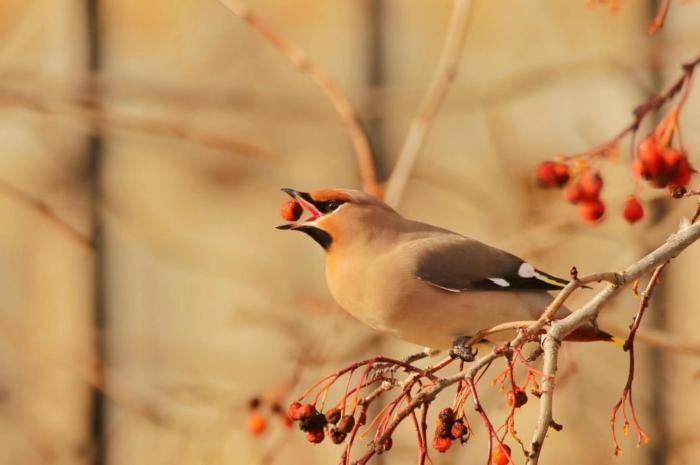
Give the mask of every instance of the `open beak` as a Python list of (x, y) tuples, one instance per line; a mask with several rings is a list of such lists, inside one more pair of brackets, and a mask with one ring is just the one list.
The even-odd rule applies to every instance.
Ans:
[(283, 188), (280, 190), (286, 193), (300, 204), (310, 215), (305, 221), (298, 221), (281, 225), (275, 228), (283, 230), (292, 229), (296, 229), (306, 224), (310, 223), (319, 218), (322, 214), (315, 205), (313, 199), (309, 193), (297, 191), (289, 188)]

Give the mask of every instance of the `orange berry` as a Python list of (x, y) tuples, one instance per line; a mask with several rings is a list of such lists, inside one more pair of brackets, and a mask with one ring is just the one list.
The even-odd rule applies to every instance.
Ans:
[(492, 461), (494, 465), (506, 465), (511, 463), (511, 452), (510, 447), (505, 444), (497, 444), (492, 453)]
[(443, 453), (447, 451), (450, 447), (452, 443), (452, 439), (446, 437), (442, 437), (434, 436), (432, 443), (433, 448), (439, 452), (439, 453)]
[(638, 153), (637, 155), (639, 159), (648, 171), (650, 176), (654, 176), (665, 170), (665, 164), (660, 152), (659, 152), (656, 138), (652, 136), (648, 136), (638, 145)]
[(299, 420), (299, 410), (301, 406), (300, 402), (294, 401), (288, 406), (287, 413), (287, 417), (294, 421)]
[(604, 203), (599, 199), (587, 202), (583, 202), (579, 204), (579, 209), (580, 215), (586, 222), (593, 223), (597, 222), (604, 216), (606, 207)]
[(306, 437), (309, 442), (316, 444), (322, 442), (325, 436), (323, 429), (318, 429), (320, 430), (311, 430), (306, 432)]
[(581, 174), (579, 181), (579, 187), (581, 195), (580, 200), (585, 201), (593, 201), (598, 199), (603, 186), (603, 181), (599, 173), (587, 170)]
[(508, 391), (507, 396), (507, 402), (509, 406), (513, 407), (518, 408), (526, 404), (528, 400), (527, 394), (524, 390), (516, 388), (515, 392), (512, 390)]
[(455, 421), (452, 426), (450, 430), (450, 436), (454, 439), (458, 439), (462, 437), (467, 434), (468, 430), (461, 419)]
[(639, 201), (636, 196), (630, 196), (625, 203), (623, 210), (623, 216), (625, 220), (632, 224), (642, 219), (644, 215), (644, 210), (642, 205)]
[(563, 187), (568, 181), (570, 177), (568, 166), (566, 164), (549, 161), (541, 162), (536, 169), (536, 179), (539, 186), (544, 188), (559, 187)]
[(303, 212), (303, 207), (297, 202), (293, 200), (288, 200), (282, 205), (281, 210), (281, 214), (284, 219), (288, 221), (294, 221), (298, 220), (301, 216)]
[(300, 405), (297, 410), (296, 415), (298, 419), (302, 420), (310, 417), (313, 416), (316, 411), (315, 407), (312, 405), (307, 403), (307, 404)]
[(563, 192), (565, 199), (569, 202), (573, 204), (577, 204), (582, 198), (582, 194), (580, 186), (578, 183), (569, 183)]
[(266, 420), (262, 414), (258, 411), (252, 411), (249, 415), (247, 421), (247, 428), (250, 433), (257, 436), (261, 435), (265, 431), (267, 424)]

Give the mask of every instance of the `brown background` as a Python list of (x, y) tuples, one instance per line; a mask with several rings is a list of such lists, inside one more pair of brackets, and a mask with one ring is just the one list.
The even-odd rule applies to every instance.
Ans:
[[(44, 201), (77, 231), (100, 238), (95, 252), (48, 218), (3, 188), (0, 205), (0, 464), (126, 464), (335, 463), (341, 452), (328, 442), (312, 448), (299, 433), (288, 434), (275, 422), (264, 437), (253, 440), (244, 430), (247, 400), (254, 395), (272, 395), (293, 373), (303, 354), (302, 386), (352, 360), (378, 352), (399, 357), (415, 349), (408, 344), (378, 337), (336, 310), (325, 288), (320, 248), (301, 236), (277, 232), (280, 187), (311, 188), (358, 185), (357, 169), (347, 133), (319, 88), (216, 0), (105, 0), (98, 2), (97, 34), (91, 34), (88, 0), (1, 0), (0, 5), (0, 180)], [(405, 215), (443, 226), (508, 249), (561, 276), (574, 264), (583, 272), (621, 269), (672, 232), (691, 205), (652, 199), (659, 193), (643, 192), (652, 206), (649, 218), (632, 228), (618, 217), (621, 203), (633, 188), (626, 161), (604, 166), (609, 219), (597, 227), (584, 226), (557, 194), (534, 189), (531, 171), (542, 158), (584, 150), (606, 139), (628, 122), (631, 108), (679, 74), (678, 64), (697, 52), (700, 41), (700, 3), (674, 1), (665, 30), (650, 38), (646, 32), (654, 2), (627, 1), (616, 16), (601, 8), (587, 10), (585, 0), (481, 1), (476, 1), (457, 78), (423, 150), (399, 211)], [(382, 0), (264, 0), (252, 4), (264, 19), (337, 77), (368, 122), (377, 150), (381, 175), (386, 177), (437, 61), (451, 7), (448, 1)], [(625, 378), (627, 363), (624, 352), (596, 344), (566, 349), (562, 366), (572, 372), (555, 399), (556, 419), (566, 427), (547, 441), (542, 463), (682, 464), (698, 462), (699, 359), (641, 349), (636, 394), (640, 418), (654, 440), (639, 450), (625, 437), (623, 456), (613, 460), (608, 418)], [(668, 272), (645, 325), (657, 324), (685, 340), (700, 340), (698, 277), (692, 266), (700, 260), (700, 246), (679, 257)], [(700, 164), (700, 89), (695, 89), (683, 113), (684, 136), (695, 164)], [(412, 431), (407, 427), (394, 438), (394, 451), (375, 463), (411, 463), (416, 459)], [(483, 434), (470, 445), (435, 458), (436, 465), (484, 459)], [(603, 314), (603, 324), (625, 327), (635, 311), (635, 300), (628, 294)], [(505, 413), (501, 394), (486, 385), (483, 396), (493, 415)], [(518, 430), (528, 438), (537, 406), (533, 401), (523, 411)], [(95, 375), (95, 357), (103, 359), (104, 384)], [(106, 396), (93, 400), (93, 386), (102, 385)]]

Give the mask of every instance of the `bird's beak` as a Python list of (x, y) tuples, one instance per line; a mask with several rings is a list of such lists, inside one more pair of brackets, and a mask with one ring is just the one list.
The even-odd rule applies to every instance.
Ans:
[(276, 228), (281, 230), (296, 229), (304, 225), (312, 222), (319, 218), (322, 214), (315, 205), (313, 199), (309, 193), (303, 192), (288, 188), (283, 188), (280, 190), (286, 193), (300, 204), (310, 215), (306, 220), (289, 223), (278, 226)]

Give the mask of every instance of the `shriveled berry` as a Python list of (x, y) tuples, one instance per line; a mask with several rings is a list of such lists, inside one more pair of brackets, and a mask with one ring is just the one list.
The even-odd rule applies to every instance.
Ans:
[(452, 439), (435, 436), (432, 441), (432, 445), (434, 449), (440, 453), (446, 452), (450, 447), (452, 443)]
[(451, 430), (452, 424), (449, 424), (440, 420), (438, 420), (436, 425), (435, 434), (436, 437), (451, 437)]
[(448, 407), (443, 409), (439, 412), (438, 419), (442, 422), (451, 425), (455, 420), (455, 413), (453, 409)]
[(317, 411), (313, 405), (307, 403), (300, 406), (297, 411), (297, 415), (298, 419), (302, 419), (309, 418)]
[(511, 463), (511, 451), (510, 447), (505, 444), (497, 444), (492, 453), (492, 461), (494, 465), (506, 465)]
[(603, 186), (603, 180), (599, 173), (587, 170), (580, 175), (579, 184), (578, 182), (581, 195), (580, 200), (585, 202), (588, 201), (593, 201), (598, 199)]
[(462, 420), (456, 420), (453, 424), (451, 428), (450, 433), (452, 439), (458, 439), (463, 437), (468, 431)]
[(644, 217), (644, 210), (642, 205), (636, 196), (630, 196), (626, 201), (624, 205), (623, 212), (623, 216), (625, 220), (632, 224), (640, 220)]
[(511, 390), (507, 392), (507, 399), (508, 405), (512, 407), (519, 408), (526, 404), (528, 400), (527, 395), (525, 391), (521, 389), (516, 389), (515, 391)]
[(294, 421), (296, 421), (300, 419), (300, 409), (303, 405), (296, 401), (295, 401), (291, 403), (290, 404), (287, 409), (287, 417)]
[(329, 436), (331, 440), (334, 444), (341, 444), (345, 439), (347, 435), (347, 433), (340, 431), (336, 428), (332, 428), (329, 432)]
[(350, 433), (355, 425), (355, 421), (354, 417), (350, 415), (347, 415), (342, 417), (339, 421), (337, 425), (338, 430), (346, 433)]
[(310, 442), (315, 444), (320, 443), (322, 442), (325, 436), (323, 429), (319, 429), (315, 430), (311, 430), (306, 432), (306, 439)]
[(281, 214), (284, 219), (288, 221), (294, 221), (298, 220), (301, 216), (303, 212), (303, 207), (297, 202), (293, 200), (288, 200), (282, 205), (281, 210)]
[(256, 436), (261, 435), (265, 430), (267, 426), (267, 422), (264, 416), (258, 411), (254, 409), (249, 415), (247, 419), (247, 430), (252, 434)]
[(314, 430), (323, 429), (327, 424), (326, 416), (317, 411), (314, 411), (313, 415), (306, 417), (302, 417), (300, 420), (300, 428), (304, 431), (310, 431)]
[(341, 414), (341, 413), (340, 409), (336, 408), (330, 408), (326, 413), (326, 418), (329, 424), (335, 424), (340, 420)]
[(568, 165), (562, 163), (549, 161), (541, 162), (536, 169), (536, 179), (539, 186), (544, 188), (563, 187), (568, 181), (570, 177)]
[(606, 208), (604, 203), (599, 199), (593, 201), (587, 202), (583, 202), (579, 204), (579, 211), (581, 216), (586, 222), (593, 223), (597, 222), (604, 216)]
[(389, 438), (386, 438), (383, 444), (384, 450), (387, 451), (391, 450), (391, 449), (393, 446), (393, 441), (391, 437), (387, 437)]

